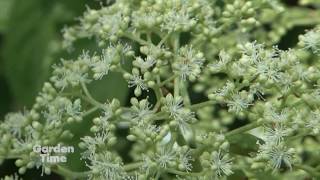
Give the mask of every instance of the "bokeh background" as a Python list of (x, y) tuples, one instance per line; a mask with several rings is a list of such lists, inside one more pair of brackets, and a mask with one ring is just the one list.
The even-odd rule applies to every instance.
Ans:
[[(84, 49), (95, 49), (94, 42), (87, 40), (79, 41), (76, 45), (76, 50), (70, 53), (63, 49), (61, 45), (62, 40), (61, 31), (63, 27), (77, 23), (76, 19), (85, 11), (86, 7), (97, 8), (106, 2), (91, 0), (0, 0), (0, 120), (4, 118), (5, 114), (11, 111), (16, 111), (31, 107), (37, 94), (41, 88), (43, 83), (48, 80), (51, 70), (51, 66), (62, 57), (68, 59), (76, 56)], [(126, 84), (116, 73), (105, 79), (103, 83), (95, 84), (90, 88), (97, 99), (103, 99), (116, 97), (125, 104), (128, 100), (127, 96), (131, 93)], [(297, 35), (312, 27), (312, 26), (302, 24), (294, 27), (284, 34), (279, 42), (280, 48), (285, 49), (293, 46), (297, 41)], [(14, 160), (7, 160), (0, 167), (0, 177), (18, 172), (14, 165)], [(33, 170), (28, 172), (22, 177), (25, 179), (48, 179), (57, 180), (62, 179), (56, 175), (41, 177), (41, 170)], [(79, 163), (79, 160), (72, 161), (72, 158), (78, 158), (76, 154), (71, 157), (70, 163), (71, 169), (78, 170), (85, 168), (83, 163)], [(74, 127), (76, 134), (80, 137), (88, 131), (88, 124), (85, 123), (78, 127)], [(282, 2), (293, 8), (298, 7), (297, 0), (287, 0)], [(231, 124), (231, 129), (239, 126), (242, 124)], [(120, 142), (118, 149), (126, 149)], [(197, 95), (193, 95), (192, 98), (197, 99), (202, 98)], [(75, 147), (77, 142), (74, 142)]]

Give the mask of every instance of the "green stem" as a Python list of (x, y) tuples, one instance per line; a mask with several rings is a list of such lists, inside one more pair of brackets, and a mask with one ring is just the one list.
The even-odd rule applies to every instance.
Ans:
[(187, 86), (188, 85), (185, 84), (181, 85), (181, 92), (184, 99), (184, 104), (186, 107), (190, 107), (191, 105), (191, 101), (187, 90)]
[(152, 43), (151, 32), (148, 32), (147, 35), (147, 39), (148, 43)]
[(161, 99), (163, 96), (162, 91), (161, 93), (161, 88), (157, 86), (152, 89), (154, 90), (157, 100), (157, 102), (155, 106), (154, 107), (154, 111), (158, 111), (157, 110), (161, 104), (159, 103), (161, 103)]
[(154, 91), (157, 99), (160, 103), (161, 98), (163, 95), (161, 91), (160, 87), (156, 86), (157, 87), (153, 88)]
[(90, 171), (80, 172), (74, 172), (70, 170), (60, 166), (54, 166), (52, 169), (52, 171), (68, 179), (76, 180), (77, 179), (83, 179), (87, 177), (90, 173)]
[(144, 40), (139, 37), (134, 35), (135, 34), (129, 33), (125, 33), (124, 35), (125, 37), (137, 42), (143, 45), (151, 45), (149, 42)]
[(88, 90), (86, 85), (85, 83), (81, 83), (82, 88), (87, 98), (86, 99), (93, 105), (99, 108), (104, 109), (105, 107), (105, 105), (99, 102), (93, 98)]
[(93, 113), (100, 108), (96, 107), (94, 107), (90, 109), (82, 114), (82, 117), (85, 117)]
[(155, 114), (153, 114), (155, 115), (151, 117), (150, 121), (155, 121), (164, 119), (169, 118), (169, 115), (165, 112), (161, 111), (159, 112)]
[(201, 147), (200, 145), (199, 148), (193, 151), (192, 155), (194, 156), (192, 157), (197, 157), (201, 155), (204, 151), (209, 149), (210, 147), (210, 145), (204, 145), (204, 143)]
[(176, 56), (178, 52), (178, 48), (180, 47), (180, 34), (176, 33), (178, 34), (174, 34), (173, 38), (174, 40), (173, 45), (173, 49)]
[(178, 75), (174, 75), (170, 77), (159, 84), (160, 88), (161, 87), (168, 83), (169, 82), (173, 81), (177, 76)]
[(127, 171), (131, 171), (140, 167), (145, 163), (142, 162), (134, 162), (136, 163), (132, 163), (130, 164), (124, 165), (124, 170)]
[(210, 101), (203, 102), (196, 104), (195, 104), (191, 106), (190, 105), (191, 110), (196, 110), (207, 106), (211, 106), (215, 104), (215, 103), (216, 102), (212, 101), (208, 100)]
[(174, 97), (178, 97), (179, 96), (180, 88), (180, 78), (178, 77), (176, 77), (174, 83)]
[(165, 38), (161, 38), (163, 39), (158, 43), (157, 47), (159, 47), (170, 37), (171, 33), (167, 33), (164, 37)]
[(244, 126), (241, 127), (228, 132), (227, 132), (225, 136), (228, 137), (233, 136), (238, 134), (243, 133), (255, 128), (260, 126), (263, 123), (260, 121), (256, 121), (254, 122), (253, 122)]
[(166, 171), (170, 173), (182, 176), (198, 176), (202, 175), (202, 173), (192, 172), (186, 172), (173, 169), (167, 169)]

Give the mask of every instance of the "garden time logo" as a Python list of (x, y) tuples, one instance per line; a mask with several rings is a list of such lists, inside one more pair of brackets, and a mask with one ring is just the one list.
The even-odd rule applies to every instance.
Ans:
[(52, 164), (63, 163), (67, 162), (67, 156), (65, 156), (69, 153), (74, 153), (74, 147), (72, 146), (63, 146), (59, 144), (55, 146), (47, 146), (35, 145), (33, 148), (33, 152), (37, 153), (40, 155), (42, 164), (43, 163), (48, 163)]

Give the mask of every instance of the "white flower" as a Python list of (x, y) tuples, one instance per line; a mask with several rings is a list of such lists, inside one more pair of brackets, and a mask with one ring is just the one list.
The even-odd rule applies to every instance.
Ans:
[(77, 60), (78, 61), (65, 60), (61, 60), (61, 64), (59, 65), (53, 65), (54, 70), (53, 72), (53, 76), (51, 77), (51, 81), (53, 81), (56, 87), (62, 89), (62, 90), (67, 87), (71, 85), (72, 87), (77, 86), (81, 83), (86, 83), (91, 81), (88, 78), (88, 76), (87, 69), (83, 67), (87, 66), (86, 62), (81, 61)]
[(133, 26), (137, 28), (151, 28), (157, 24), (157, 18), (161, 15), (158, 12), (154, 11), (150, 12), (142, 12), (144, 13), (138, 12), (133, 12), (132, 19)]
[(27, 116), (29, 112), (25, 111), (24, 113), (19, 112), (17, 113), (10, 113), (6, 115), (5, 119), (5, 123), (3, 124), (6, 129), (14, 136), (20, 138), (22, 134), (23, 127), (26, 125), (27, 121)]
[(62, 90), (66, 87), (68, 86), (67, 75), (67, 68), (62, 66), (54, 65), (53, 66), (54, 70), (53, 72), (54, 76), (51, 77), (51, 81), (53, 81), (55, 86), (58, 88), (62, 89)]
[(268, 109), (265, 112), (265, 118), (271, 122), (278, 123), (283, 123), (287, 121), (289, 117), (289, 110), (286, 108), (282, 109), (280, 113), (276, 112), (275, 108), (272, 107)]
[(226, 67), (227, 63), (231, 61), (231, 56), (223, 50), (222, 49), (219, 53), (219, 61), (214, 63), (210, 63), (208, 66), (210, 67), (212, 71), (217, 72), (221, 71), (222, 69)]
[(42, 113), (46, 121), (50, 124), (59, 124), (62, 119), (67, 115), (71, 116), (75, 115), (79, 117), (81, 115), (80, 108), (81, 108), (80, 104), (80, 100), (76, 100), (74, 103), (74, 104), (68, 99), (67, 98), (58, 96), (50, 102), (50, 103), (46, 105), (46, 109), (42, 111)]
[(242, 111), (243, 109), (247, 109), (251, 105), (251, 100), (249, 100), (246, 96), (245, 98), (242, 94), (238, 93), (234, 93), (231, 97), (231, 98), (232, 99), (227, 101), (227, 106), (229, 107), (229, 111), (232, 111), (238, 113)]
[(71, 102), (67, 105), (66, 110), (67, 114), (72, 117), (74, 118), (76, 117), (80, 117), (82, 113), (81, 110), (81, 101), (80, 99), (76, 99), (72, 104)]
[(152, 105), (149, 103), (147, 99), (143, 99), (145, 100), (141, 100), (138, 104), (135, 104), (131, 107), (132, 111), (132, 116), (133, 120), (139, 121), (138, 122), (138, 124), (142, 123), (143, 120), (148, 118), (149, 117), (153, 114), (153, 111), (151, 109)]
[(253, 42), (247, 43), (243, 45), (240, 47), (243, 53), (244, 58), (249, 60), (249, 62), (254, 63), (256, 63), (262, 61), (263, 57), (264, 44), (259, 44), (255, 41)]
[(289, 74), (284, 73), (280, 73), (279, 76), (279, 82), (278, 82), (280, 87), (281, 87), (283, 93), (285, 93), (289, 92), (289, 91), (293, 85), (293, 83), (292, 76)]
[(290, 134), (290, 130), (283, 125), (279, 124), (276, 124), (275, 127), (269, 128), (271, 127), (265, 127), (265, 141), (272, 142), (279, 144), (283, 139), (285, 137), (289, 135)]
[(275, 145), (277, 146), (273, 146), (269, 152), (267, 152), (267, 155), (269, 155), (269, 161), (274, 169), (278, 169), (281, 168), (281, 167), (284, 162), (284, 166), (285, 165), (291, 169), (292, 169), (291, 162), (292, 164), (293, 154), (293, 149), (287, 149), (285, 146), (281, 145)]
[(279, 82), (281, 78), (280, 71), (276, 63), (275, 62), (267, 61), (261, 61), (256, 63), (256, 70), (258, 75), (260, 75), (264, 76), (268, 79), (273, 80), (275, 82)]
[(165, 168), (167, 168), (168, 164), (173, 161), (175, 161), (176, 152), (174, 151), (170, 148), (161, 148), (159, 153), (156, 154), (156, 158), (154, 160), (158, 163), (160, 167)]
[(184, 46), (179, 49), (179, 55), (177, 58), (176, 62), (174, 62), (173, 66), (180, 76), (182, 80), (186, 80), (187, 77), (193, 79), (194, 79), (199, 76), (200, 72), (201, 74), (201, 69), (205, 60), (202, 53), (201, 52), (197, 52), (190, 46)]
[(220, 96), (223, 97), (227, 95), (232, 92), (234, 88), (234, 84), (232, 83), (228, 80), (225, 85), (221, 88), (215, 91), (214, 93), (216, 96)]
[(32, 150), (32, 145), (36, 144), (39, 134), (31, 125), (29, 125), (24, 129), (24, 133), (25, 135), (18, 137), (17, 138), (17, 142), (14, 144), (13, 145), (17, 152), (22, 153), (30, 152), (31, 148)]
[(82, 155), (81, 159), (90, 159), (94, 157), (94, 154), (96, 154), (97, 149), (99, 146), (103, 146), (106, 142), (107, 140), (110, 136), (108, 131), (102, 131), (104, 132), (97, 133), (96, 132), (94, 137), (90, 136), (86, 136), (80, 139), (83, 141), (81, 142), (82, 144), (86, 149), (81, 155)]
[(291, 148), (289, 149), (282, 143), (278, 143), (271, 141), (267, 141), (262, 144), (258, 143), (259, 147), (258, 153), (257, 156), (260, 159), (264, 159), (268, 161), (273, 169), (275, 170), (281, 168), (282, 165), (284, 165), (290, 168), (290, 170), (292, 166), (291, 165), (293, 160), (293, 156), (295, 151)]
[(42, 114), (46, 121), (50, 124), (52, 124), (59, 123), (62, 118), (63, 112), (63, 110), (58, 109), (53, 106), (49, 106), (47, 110), (42, 112)]
[(159, 131), (160, 133), (161, 127), (160, 126), (147, 124), (147, 125), (144, 126), (144, 130), (143, 130), (145, 134), (153, 134), (158, 135)]
[(196, 19), (191, 17), (187, 10), (187, 8), (183, 6), (181, 9), (173, 9), (168, 12), (165, 16), (162, 24), (161, 25), (162, 30), (166, 30), (170, 32), (175, 31), (185, 31), (189, 29), (196, 24)]
[(110, 47), (108, 48), (103, 50), (101, 55), (100, 58), (97, 58), (92, 61), (90, 65), (92, 67), (92, 71), (94, 72), (93, 78), (97, 80), (102, 78), (103, 76), (107, 75), (110, 69), (111, 64), (116, 57), (117, 56), (117, 52), (115, 48)]
[(98, 118), (100, 123), (99, 122), (99, 126), (100, 130), (106, 131), (110, 130), (108, 129), (109, 127), (109, 120), (113, 115), (113, 111), (111, 107), (110, 103), (106, 103), (101, 116)]
[(82, 54), (79, 55), (78, 60), (78, 61), (82, 61), (83, 62), (87, 65), (91, 65), (90, 64), (92, 60), (92, 57), (90, 55), (88, 50), (84, 50), (83, 49)]
[(105, 14), (100, 17), (99, 18), (99, 24), (100, 26), (104, 31), (107, 35), (106, 37), (108, 37), (116, 35), (122, 28), (122, 26), (124, 22), (124, 17), (121, 11), (117, 11), (117, 13), (113, 14)]
[(264, 90), (261, 86), (260, 83), (253, 83), (255, 84), (251, 84), (249, 93), (253, 94), (257, 96), (259, 100), (261, 100), (265, 101), (264, 94), (265, 96)]
[(218, 153), (217, 151), (212, 152), (211, 154), (212, 158), (211, 163), (211, 167), (214, 172), (216, 177), (220, 177), (225, 175), (228, 176), (232, 174), (233, 174), (232, 167), (232, 159), (230, 159), (227, 155), (223, 155), (219, 149)]
[(191, 171), (193, 166), (192, 167), (191, 161), (194, 161), (194, 159), (192, 158), (190, 150), (187, 150), (187, 151), (183, 153), (178, 153), (180, 154), (179, 159), (180, 159), (180, 163), (187, 172)]
[(152, 160), (153, 159), (148, 156), (144, 154), (142, 154), (142, 158), (143, 164), (141, 167), (141, 171), (142, 170), (144, 171), (146, 175), (154, 174), (155, 173), (153, 169), (152, 164), (154, 164)]
[(315, 111), (311, 113), (311, 118), (308, 118), (306, 123), (306, 127), (310, 129), (311, 129), (314, 134), (319, 134), (320, 130), (320, 113), (319, 111)]
[(174, 97), (170, 94), (168, 94), (165, 99), (165, 101), (166, 111), (170, 113), (170, 116), (174, 118), (178, 117), (180, 113), (179, 112), (183, 107), (183, 101), (182, 97)]
[(99, 179), (118, 180), (123, 178), (126, 174), (121, 162), (113, 153), (106, 151), (103, 152), (94, 154), (90, 159), (90, 163), (86, 165), (93, 171), (93, 173), (89, 175), (89, 179), (92, 180)]
[(131, 87), (135, 87), (141, 90), (146, 90), (148, 89), (147, 86), (141, 76), (137, 75), (132, 75), (130, 78), (129, 82), (128, 80), (128, 86)]
[(297, 64), (292, 67), (293, 71), (297, 74), (299, 79), (303, 81), (309, 81), (308, 74), (309, 74), (306, 67), (305, 68), (303, 64)]
[(310, 30), (305, 34), (301, 36), (299, 36), (300, 41), (303, 45), (305, 49), (311, 50), (313, 53), (318, 54), (320, 53), (320, 30), (318, 29), (312, 29), (314, 30)]
[(144, 59), (140, 57), (137, 57), (135, 61), (132, 63), (136, 66), (140, 68), (144, 71), (145, 71), (154, 65), (156, 62), (155, 58), (152, 57), (152, 56), (148, 56)]
[(196, 121), (195, 115), (196, 114), (188, 109), (185, 108), (181, 109), (177, 112), (177, 115), (173, 118), (178, 121), (179, 124), (185, 122), (187, 122), (192, 123)]

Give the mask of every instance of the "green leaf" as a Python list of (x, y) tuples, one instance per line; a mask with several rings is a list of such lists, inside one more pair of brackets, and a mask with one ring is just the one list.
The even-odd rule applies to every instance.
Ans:
[[(60, 48), (58, 39), (61, 38), (61, 29), (66, 22), (72, 20), (85, 9), (85, 0), (44, 1), (40, 0), (27, 0), (29, 1), (7, 0), (11, 2), (14, 9), (9, 15), (6, 25), (7, 30), (4, 35), (3, 54), (3, 70), (15, 100), (16, 106), (31, 106), (35, 97), (41, 88), (43, 83), (47, 80), (51, 70), (51, 64), (59, 57), (55, 56)], [(69, 5), (76, 3), (76, 6), (71, 6)], [(0, 0), (2, 2), (6, 2), (6, 0)]]
[(2, 119), (3, 120), (4, 115), (10, 110), (11, 95), (8, 87), (6, 83), (4, 78), (0, 75), (0, 100), (1, 98), (0, 105), (0, 123)]
[(262, 141), (261, 139), (257, 138), (257, 137), (247, 133), (242, 133), (244, 134), (240, 134), (233, 136), (229, 137), (228, 140), (230, 144), (230, 151), (231, 153), (241, 155), (248, 156), (251, 154), (249, 153), (257, 152), (258, 150), (257, 140), (258, 141)]
[(4, 72), (17, 104), (31, 105), (35, 96), (48, 75), (50, 64), (50, 53), (52, 50), (50, 46), (55, 32), (54, 29), (54, 22), (51, 16), (51, 9), (44, 6), (43, 5), (40, 0), (30, 0), (26, 1), (13, 1), (14, 11), (9, 19), (8, 30), (5, 35), (4, 50), (3, 49), (4, 65)]
[(6, 26), (8, 22), (10, 12), (12, 8), (11, 8), (13, 3), (12, 2), (14, 1), (10, 0), (0, 0), (0, 32), (5, 31), (7, 28), (7, 26)]

